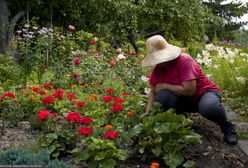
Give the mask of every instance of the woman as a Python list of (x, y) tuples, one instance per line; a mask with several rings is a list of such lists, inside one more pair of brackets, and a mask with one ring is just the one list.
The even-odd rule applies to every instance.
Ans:
[(184, 114), (184, 112), (198, 112), (204, 117), (218, 124), (224, 134), (225, 140), (228, 144), (236, 144), (238, 140), (235, 126), (227, 119), (224, 107), (222, 105), (220, 91), (216, 84), (209, 80), (208, 78), (201, 68), (191, 56), (185, 53), (182, 53), (179, 47), (168, 44), (164, 38), (159, 35), (155, 35), (146, 40), (147, 52), (147, 56), (142, 62), (142, 67), (154, 67), (150, 80), (151, 89), (145, 113), (141, 117), (146, 116), (152, 107), (154, 101), (157, 101), (161, 103), (164, 110), (166, 111), (170, 108), (174, 108), (177, 114)]

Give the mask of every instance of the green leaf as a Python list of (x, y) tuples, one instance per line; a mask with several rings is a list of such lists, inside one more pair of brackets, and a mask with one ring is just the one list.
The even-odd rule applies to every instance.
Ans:
[(196, 167), (196, 163), (194, 162), (195, 161), (189, 160), (187, 162), (182, 165), (186, 168), (195, 168)]
[(170, 133), (171, 131), (170, 127), (170, 123), (155, 123), (154, 128), (153, 130), (157, 133), (159, 134), (164, 133)]
[(106, 154), (106, 152), (102, 151), (104, 152), (99, 152), (95, 155), (94, 160), (99, 161), (104, 159)]
[(99, 168), (115, 168), (116, 161), (114, 159), (110, 158), (111, 159), (106, 159), (102, 162), (99, 164)]
[(199, 134), (193, 133), (190, 135), (185, 135), (184, 138), (184, 142), (187, 143), (201, 143), (201, 136)]
[(164, 160), (166, 164), (170, 166), (170, 168), (175, 168), (183, 162), (184, 160), (183, 156), (181, 154), (177, 153), (173, 154), (175, 153), (168, 153), (170, 154), (165, 154), (163, 158), (163, 160)]
[(87, 152), (85, 152), (77, 154), (74, 160), (76, 164), (77, 163), (78, 164), (79, 163), (83, 160), (87, 160), (90, 156)]
[(161, 151), (161, 147), (162, 146), (158, 145), (154, 148), (156, 149), (152, 149), (153, 154), (157, 157), (158, 156), (160, 155)]
[(144, 153), (145, 147), (141, 147), (140, 149), (139, 147), (139, 151), (142, 155)]
[(137, 134), (141, 133), (142, 129), (143, 129), (144, 125), (140, 123), (141, 124), (139, 124), (135, 126), (134, 125), (133, 132), (136, 134), (134, 135), (139, 135)]

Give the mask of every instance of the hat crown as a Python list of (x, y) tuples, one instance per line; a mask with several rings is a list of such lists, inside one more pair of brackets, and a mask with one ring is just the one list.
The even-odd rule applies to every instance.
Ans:
[(156, 35), (152, 37), (150, 37), (147, 41), (147, 48), (149, 53), (159, 51), (157, 50), (162, 50), (166, 48), (168, 44), (165, 39), (161, 36), (160, 35)]

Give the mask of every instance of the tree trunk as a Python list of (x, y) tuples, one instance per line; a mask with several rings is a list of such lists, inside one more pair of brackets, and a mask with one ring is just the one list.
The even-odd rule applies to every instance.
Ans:
[(7, 47), (7, 35), (8, 19), (8, 9), (7, 4), (5, 0), (0, 0), (0, 12), (1, 10), (0, 15), (0, 53), (4, 53)]
[(135, 50), (136, 53), (138, 53), (138, 46), (136, 45), (135, 36), (131, 31), (127, 32), (129, 33), (127, 37), (129, 40), (129, 41)]

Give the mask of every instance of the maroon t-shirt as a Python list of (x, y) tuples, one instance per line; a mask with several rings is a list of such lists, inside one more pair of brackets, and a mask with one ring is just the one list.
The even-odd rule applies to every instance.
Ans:
[(214, 83), (210, 80), (208, 78), (201, 68), (193, 58), (189, 55), (185, 53), (181, 53), (181, 55), (176, 59), (171, 62), (170, 69), (166, 70), (157, 66), (154, 69), (151, 76), (150, 80), (150, 84), (155, 87), (158, 83), (168, 83), (177, 85), (181, 85), (184, 81), (195, 80), (196, 80), (196, 93), (192, 96), (190, 98), (191, 101), (199, 100), (199, 99), (206, 91), (210, 90), (214, 90), (218, 92), (220, 92), (220, 90), (215, 83)]

